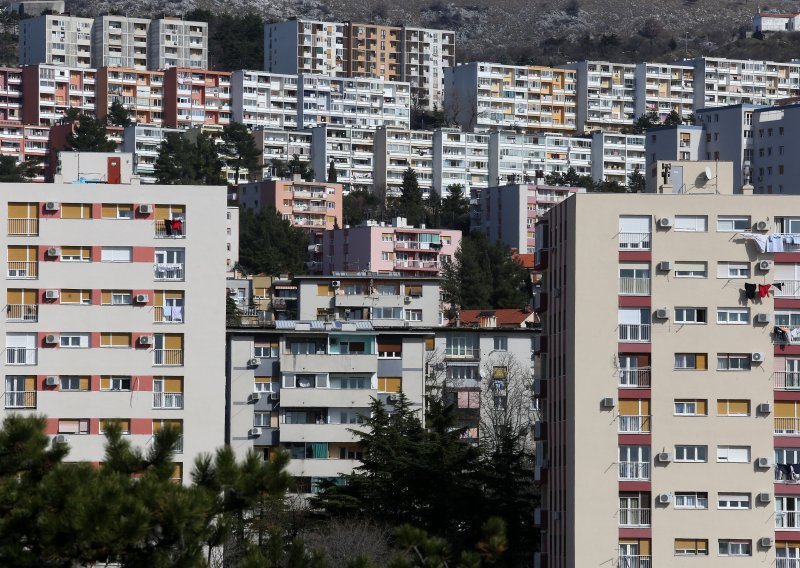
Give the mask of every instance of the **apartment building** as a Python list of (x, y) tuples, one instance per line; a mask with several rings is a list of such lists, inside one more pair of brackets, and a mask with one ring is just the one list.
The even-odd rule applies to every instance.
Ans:
[(585, 188), (522, 184), (517, 183), (491, 187), (481, 190), (479, 197), (480, 218), (478, 228), (486, 234), (491, 242), (501, 242), (521, 254), (533, 253), (535, 249), (535, 227), (539, 219), (557, 203), (561, 202), (573, 193), (584, 192)]
[[(793, 153), (792, 150), (800, 132), (800, 105), (794, 104), (789, 106), (755, 109), (752, 113), (751, 135), (746, 141), (752, 141), (752, 163), (750, 181), (757, 193), (796, 194), (800, 193), (800, 189), (794, 181), (800, 169), (791, 157)], [(747, 167), (746, 160), (743, 164), (743, 169)]]
[(24, 19), (19, 22), (19, 61), (21, 65), (49, 64), (74, 68), (92, 68), (92, 30), (95, 21), (90, 18), (84, 18), (62, 14), (49, 14)]
[[(176, 457), (176, 478), (186, 480), (194, 457), (224, 443), (223, 343), (224, 301), (219, 292), (224, 286), (225, 187), (202, 186), (142, 186), (102, 183), (2, 185), (7, 227), (6, 253), (5, 386), (3, 413), (46, 414), (48, 435), (69, 444), (71, 460), (96, 462), (103, 461), (106, 424), (116, 420), (133, 445), (147, 449), (156, 431), (168, 425), (181, 429), (182, 436)], [(62, 179), (73, 179), (69, 171), (121, 167), (119, 154), (114, 158), (91, 154), (65, 153), (61, 155)], [(195, 318), (203, 325), (187, 326)]]
[(233, 72), (231, 80), (231, 102), (234, 121), (242, 123), (252, 129), (259, 128), (292, 129), (298, 127), (298, 75), (284, 75), (259, 71), (239, 70)]
[(355, 22), (347, 22), (345, 33), (345, 60), (346, 66), (344, 74), (349, 77), (377, 77), (389, 81), (401, 81), (401, 41), (402, 31), (401, 27)]
[(163, 114), (164, 126), (186, 129), (199, 126), (223, 126), (229, 124), (231, 119), (231, 73), (204, 69), (192, 69), (172, 67), (164, 71), (164, 110)]
[(22, 114), (23, 122), (32, 125), (51, 126), (57, 124), (64, 116), (68, 109), (75, 109), (85, 114), (94, 115), (96, 108), (96, 70), (88, 68), (75, 68), (46, 64), (23, 66), (22, 75), (22, 89), (24, 93)]
[(148, 30), (151, 22), (149, 19), (128, 17), (115, 15), (102, 15), (95, 18), (92, 28), (92, 41), (91, 48), (92, 66), (96, 68), (109, 67), (119, 67), (141, 71), (148, 69)]
[(296, 155), (300, 161), (311, 163), (312, 134), (310, 131), (288, 130), (273, 128), (260, 128), (252, 132), (257, 147), (263, 150), (259, 153), (259, 164), (262, 168), (262, 178), (265, 179), (274, 176), (273, 160), (288, 162)]
[(345, 53), (346, 24), (335, 22), (327, 22), (311, 20), (292, 19), (276, 23), (265, 23), (264, 28), (264, 70), (274, 73), (293, 74), (305, 73), (338, 76), (344, 75), (346, 70)]
[(133, 155), (133, 172), (140, 178), (140, 182), (144, 184), (153, 184), (157, 182), (155, 175), (155, 165), (161, 144), (169, 133), (176, 133), (183, 134), (182, 130), (144, 124), (134, 124), (124, 129), (122, 137), (122, 151)]
[(122, 104), (130, 113), (130, 118), (133, 122), (157, 126), (163, 123), (164, 97), (164, 73), (159, 71), (149, 71), (136, 69), (116, 67), (105, 67), (98, 70), (96, 76), (96, 113), (98, 118), (104, 119), (115, 100)]
[(696, 107), (695, 88), (703, 84), (701, 79), (695, 82), (695, 68), (687, 65), (672, 65), (660, 63), (638, 63), (635, 68), (635, 113), (637, 117), (654, 112), (658, 114), (659, 120), (664, 121), (673, 110), (685, 121), (690, 122), (690, 118), (695, 108), (701, 108), (706, 105), (701, 104)]
[(434, 130), (433, 141), (433, 154), (434, 158), (432, 167), (433, 179), (433, 187), (442, 197), (446, 196), (448, 185), (461, 185), (464, 189), (465, 194), (469, 194), (472, 189), (481, 189), (489, 186), (489, 134), (463, 132), (457, 129), (447, 128)]
[(451, 260), (461, 241), (461, 231), (453, 230), (418, 228), (407, 225), (406, 218), (398, 217), (390, 223), (381, 223), (370, 221), (358, 226), (335, 229), (324, 233), (321, 253), (323, 273), (328, 275), (338, 272), (355, 272), (363, 270), (382, 273), (398, 272), (406, 276), (435, 276), (439, 274), (443, 263)]
[(375, 130), (374, 145), (374, 192), (385, 200), (388, 197), (400, 197), (404, 172), (410, 167), (415, 171), (418, 183), (424, 197), (428, 196), (433, 183), (433, 132), (424, 130), (411, 130), (402, 128), (381, 126)]
[(187, 21), (177, 18), (166, 18), (152, 20), (148, 29), (148, 45), (147, 54), (148, 68), (152, 70), (160, 70), (173, 68), (208, 69), (208, 24), (204, 22)]
[(327, 181), (331, 163), (333, 163), (337, 173), (336, 181), (341, 184), (345, 194), (356, 190), (373, 191), (373, 166), (375, 130), (364, 128), (355, 128), (324, 125), (312, 128), (312, 144), (311, 157), (316, 181), (320, 182)]
[(636, 92), (635, 77), (635, 65), (602, 61), (582, 61), (561, 66), (561, 68), (575, 70), (577, 85), (577, 121), (576, 126), (578, 134), (587, 134), (599, 130), (619, 130), (632, 124), (636, 120), (635, 98)]
[[(685, 162), (701, 160), (704, 156), (705, 133), (702, 126), (686, 125), (680, 125), (648, 129), (646, 133), (646, 170), (652, 174), (655, 161), (681, 161)], [(651, 176), (648, 176), (649, 184)]]
[(226, 217), (226, 270), (231, 270), (239, 263), (239, 225), (240, 211), (238, 206), (228, 206)]
[[(15, 157), (17, 163), (33, 161), (43, 164), (47, 159), (49, 152), (48, 140), (49, 136), (49, 128), (29, 125), (25, 125), (17, 120), (0, 120), (0, 155)], [(42, 169), (41, 172), (31, 180), (39, 182), (44, 181), (44, 173)]]
[(573, 133), (577, 130), (577, 75), (576, 70), (534, 66), (515, 66), (481, 62), (470, 62), (445, 69), (445, 110), (449, 119), (469, 131), (483, 131), (493, 129), (509, 129), (540, 130)]
[(256, 212), (268, 207), (273, 207), (282, 218), (288, 220), (293, 226), (315, 232), (329, 230), (342, 225), (342, 183), (303, 182), (298, 175), (297, 179), (287, 180), (272, 179), (240, 185), (238, 196), (240, 206), (246, 209), (252, 209)]
[(592, 135), (591, 158), (591, 170), (592, 178), (596, 181), (616, 182), (624, 186), (628, 185), (630, 175), (637, 171), (644, 175), (646, 164), (645, 135), (600, 132), (596, 132)]
[(544, 424), (536, 431), (538, 442), (536, 479), (543, 485), (543, 503), (534, 516), (544, 529), (538, 564), (549, 567), (682, 565), (794, 567), (800, 554), (800, 525), (794, 476), (800, 420), (798, 416), (796, 323), (798, 245), (792, 244), (800, 213), (798, 198), (731, 194), (730, 184), (717, 193), (620, 195), (578, 194), (553, 208), (539, 226), (537, 264), (543, 271), (543, 329), (539, 349), (543, 371), (537, 390), (543, 399)]
[(19, 68), (4, 68), (0, 67), (0, 120), (6, 121), (19, 120), (22, 118), (22, 70)]
[(412, 100), (418, 107), (427, 110), (444, 109), (444, 68), (455, 66), (455, 33), (450, 30), (444, 30), (403, 26), (401, 32), (401, 80), (410, 83)]

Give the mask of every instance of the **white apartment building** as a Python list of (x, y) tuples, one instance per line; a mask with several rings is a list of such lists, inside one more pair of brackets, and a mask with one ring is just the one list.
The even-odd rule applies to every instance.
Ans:
[(21, 20), (19, 24), (19, 61), (21, 65), (48, 64), (78, 68), (92, 68), (92, 37), (93, 19), (59, 14), (57, 15), (44, 15)]
[(575, 70), (532, 66), (515, 66), (481, 62), (470, 62), (445, 69), (445, 109), (448, 119), (455, 122), (468, 131), (481, 131), (500, 128), (515, 129), (557, 131), (572, 133), (576, 132), (577, 83)]
[(238, 263), (239, 259), (239, 225), (240, 211), (238, 206), (228, 206), (226, 217), (226, 271), (233, 270)]
[(262, 178), (267, 179), (273, 176), (272, 161), (277, 160), (288, 162), (295, 156), (305, 162), (311, 162), (312, 139), (313, 135), (311, 131), (278, 129), (274, 128), (260, 128), (252, 132), (256, 145), (261, 151), (259, 155), (259, 163), (262, 168)]
[(125, 128), (123, 132), (122, 143), (122, 151), (133, 155), (133, 172), (138, 176), (142, 184), (156, 184), (155, 165), (161, 144), (165, 140), (168, 133), (177, 133), (182, 134), (183, 130), (150, 125), (135, 124)]
[(577, 133), (588, 134), (596, 130), (618, 130), (631, 124), (635, 119), (635, 98), (636, 92), (634, 75), (635, 65), (602, 61), (583, 61), (560, 66), (566, 69), (571, 69), (576, 72), (577, 88)]
[(351, 128), (327, 125), (312, 127), (312, 163), (315, 174), (315, 181), (320, 182), (328, 181), (328, 174), (331, 162), (335, 164), (337, 175), (336, 182), (342, 184), (344, 195), (354, 190), (360, 190), (373, 191), (374, 184), (373, 175), (373, 163), (375, 130), (364, 128)]
[(150, 23), (149, 19), (107, 15), (103, 15), (95, 18), (92, 30), (92, 43), (91, 48), (92, 66), (96, 68), (107, 67), (120, 67), (139, 70), (148, 70), (148, 30)]
[(600, 132), (596, 132), (592, 135), (591, 168), (592, 178), (596, 181), (615, 181), (623, 185), (628, 185), (629, 176), (637, 170), (644, 176), (646, 170), (645, 135)]
[(400, 196), (404, 172), (410, 167), (416, 172), (419, 186), (424, 196), (428, 195), (433, 183), (433, 131), (412, 130), (401, 128), (383, 126), (376, 129), (375, 134), (374, 157), (374, 191), (383, 198)]
[(705, 137), (702, 126), (686, 125), (680, 125), (648, 129), (646, 133), (646, 154), (647, 184), (654, 180), (653, 168), (657, 161), (677, 161), (690, 162), (704, 159)]
[(489, 186), (489, 134), (460, 132), (460, 130), (443, 128), (435, 130), (433, 140), (433, 186), (442, 198), (446, 196), (448, 186), (454, 184), (461, 185), (464, 189), (464, 194), (469, 196), (472, 189), (481, 189)]
[(343, 75), (345, 70), (345, 45), (346, 25), (342, 23), (292, 19), (276, 23), (265, 23), (264, 28), (264, 69), (272, 73), (295, 74), (304, 73), (330, 75)]
[(185, 21), (178, 18), (166, 18), (151, 20), (148, 32), (148, 69), (153, 70), (160, 70), (172, 67), (198, 69), (208, 69), (208, 24), (204, 22)]
[(428, 110), (443, 109), (444, 99), (444, 69), (455, 65), (455, 32), (448, 30), (431, 29), (403, 26), (401, 30), (401, 80), (410, 83), (412, 100), (421, 108)]
[(695, 81), (695, 68), (687, 65), (672, 65), (661, 63), (640, 63), (635, 66), (635, 113), (637, 117), (654, 112), (658, 114), (659, 120), (663, 121), (674, 109), (683, 120), (688, 121), (696, 108), (701, 108), (706, 105), (701, 104), (695, 108), (695, 88), (703, 84), (702, 79)]
[[(47, 434), (70, 445), (70, 460), (97, 462), (103, 461), (106, 424), (116, 420), (133, 445), (147, 449), (159, 429), (170, 425), (182, 431), (175, 477), (186, 481), (194, 458), (224, 444), (224, 333), (225, 231), (226, 188), (201, 186), (147, 186), (55, 183), (0, 186), (7, 227), (6, 252), (5, 385), (3, 413), (42, 414), (47, 417)], [(80, 159), (80, 170), (118, 169), (121, 156), (62, 153), (62, 171), (73, 170)]]
[(252, 129), (259, 128), (292, 129), (298, 127), (298, 76), (277, 74), (260, 71), (239, 70), (234, 72), (231, 79), (232, 113), (234, 121), (242, 123)]

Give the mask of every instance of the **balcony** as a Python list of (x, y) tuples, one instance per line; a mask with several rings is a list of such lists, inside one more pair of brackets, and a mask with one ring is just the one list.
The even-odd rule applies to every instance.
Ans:
[(647, 415), (618, 415), (618, 432), (621, 433), (646, 434), (651, 432), (651, 423), (650, 425), (651, 416)]
[(800, 436), (800, 418), (776, 417), (774, 420), (774, 434), (782, 436)]
[(800, 559), (796, 558), (782, 558), (778, 557), (780, 558), (776, 558), (776, 568), (800, 568)]
[(650, 250), (651, 246), (651, 232), (619, 232), (619, 250)]
[[(774, 292), (774, 297), (791, 298), (800, 298), (800, 280), (776, 280), (773, 286)], [(781, 285), (781, 290), (776, 286)]]
[(155, 306), (153, 312), (154, 316), (153, 323), (183, 323), (185, 314), (183, 306), (179, 307), (167, 307)]
[(645, 509), (641, 508), (635, 508), (631, 509), (619, 509), (619, 527), (647, 527), (651, 526), (650, 517), (651, 512), (649, 508)]
[(619, 480), (650, 481), (650, 462), (619, 462)]
[(163, 281), (167, 280), (180, 281), (184, 280), (184, 263), (156, 263), (154, 266), (154, 280)]
[(37, 365), (37, 348), (13, 347), (7, 347), (6, 350), (7, 356), (6, 360), (8, 365)]
[(619, 324), (619, 341), (626, 342), (636, 342), (640, 343), (642, 342), (646, 343), (650, 342), (650, 324)]
[(183, 393), (175, 393), (153, 392), (153, 409), (183, 409)]
[[(619, 556), (618, 563), (618, 568), (652, 568), (652, 557), (648, 555), (626, 555), (624, 556)], [(780, 568), (780, 564), (777, 565)]]
[(786, 530), (800, 530), (800, 512), (796, 511), (777, 511), (775, 514), (775, 529)]
[(413, 269), (436, 270), (440, 269), (440, 263), (436, 261), (408, 260), (395, 260), (394, 265), (395, 269)]
[(774, 377), (774, 390), (800, 390), (800, 372), (777, 371), (773, 373)]
[(20, 305), (10, 304), (7, 307), (7, 322), (38, 322), (38, 305), (34, 304), (24, 304)]
[(8, 270), (7, 277), (10, 279), (38, 279), (38, 262), (34, 261), (33, 262), (25, 261), (8, 261)]
[(175, 238), (173, 239), (185, 238), (186, 230), (186, 224), (184, 220), (177, 224), (170, 220), (156, 220), (155, 223), (154, 234), (155, 238)]
[(37, 395), (36, 391), (7, 391), (5, 394), (5, 409), (35, 409), (37, 402)]
[(618, 384), (618, 388), (650, 388), (650, 375), (651, 371), (649, 367), (647, 368), (638, 368), (618, 369), (618, 375), (619, 379)]
[(8, 218), (8, 236), (38, 236), (39, 226), (39, 218)]
[(183, 349), (153, 349), (153, 366), (183, 366)]
[(619, 277), (619, 294), (624, 295), (645, 296), (650, 295), (650, 278)]

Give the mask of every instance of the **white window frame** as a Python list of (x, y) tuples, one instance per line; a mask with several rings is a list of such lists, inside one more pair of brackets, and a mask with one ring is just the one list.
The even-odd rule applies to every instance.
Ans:
[(59, 337), (59, 347), (71, 349), (74, 348), (90, 348), (90, 333), (62, 333)]
[(269, 345), (254, 345), (254, 358), (275, 358), (279, 357), (279, 346), (277, 342), (275, 344)]
[(750, 278), (751, 272), (751, 265), (749, 262), (733, 261), (719, 261), (717, 264), (717, 278), (724, 279), (745, 279)]
[(675, 324), (692, 325), (705, 325), (708, 321), (708, 310), (704, 307), (688, 307), (682, 306), (680, 307), (675, 307), (675, 315), (673, 320)]
[[(741, 354), (719, 353), (717, 356), (717, 363), (716, 370), (719, 371), (743, 372), (750, 371), (752, 367), (750, 354)], [(735, 360), (735, 365), (731, 366), (731, 365)]]
[(59, 377), (59, 385), (60, 391), (65, 392), (86, 392), (81, 390), (80, 385), (80, 381), (81, 377), (77, 375), (63, 375)]
[(101, 252), (101, 262), (132, 262), (133, 251), (131, 247), (102, 247)]
[(749, 231), (751, 224), (751, 220), (750, 216), (720, 215), (717, 218), (717, 232), (736, 232)]
[[(132, 390), (132, 386), (133, 382), (132, 377), (128, 376), (109, 376), (110, 388), (104, 389), (100, 389), (107, 392), (114, 391), (121, 391), (128, 392)], [(124, 384), (127, 383), (127, 386)]]
[(508, 336), (495, 336), (493, 339), (493, 351), (504, 352), (508, 351)]
[[(697, 364), (696, 353), (674, 353), (674, 370), (697, 370)], [(690, 356), (691, 358), (691, 364), (690, 361)]]
[(404, 320), (406, 321), (421, 322), (423, 318), (423, 310), (419, 309), (404, 309)]
[(752, 541), (744, 540), (721, 539), (718, 541), (719, 551), (719, 556), (748, 557), (752, 556)]
[(717, 447), (717, 463), (739, 463), (750, 464), (751, 449), (750, 446), (739, 446), (721, 445)]
[(128, 291), (111, 291), (111, 305), (115, 306), (124, 305), (132, 305), (133, 301), (133, 296), (132, 292)]
[[(686, 445), (683, 444), (675, 446), (675, 461), (678, 463), (707, 463), (708, 459), (708, 447), (705, 445)], [(684, 456), (680, 458), (680, 454), (684, 454)], [(701, 459), (699, 454), (703, 454)]]
[(722, 325), (746, 325), (750, 323), (750, 308), (717, 308), (717, 324)]
[(704, 414), (699, 414), (697, 409), (698, 405), (698, 400), (674, 400), (674, 416), (707, 416)]
[[(708, 263), (705, 261), (675, 261), (674, 278), (695, 278), (699, 279), (708, 277)], [(695, 269), (694, 265), (703, 265), (704, 267), (703, 271), (701, 272)], [(689, 265), (693, 265), (690, 269)]]
[(674, 497), (674, 509), (692, 509), (703, 510), (708, 509), (708, 492), (675, 492)]
[(91, 305), (91, 290), (78, 290), (80, 297), (80, 301), (76, 302), (65, 301), (62, 295), (59, 293), (59, 303), (62, 305)]
[[(62, 249), (62, 254), (59, 258), (60, 262), (91, 262), (91, 249), (89, 250), (89, 256), (84, 258), (81, 251), (77, 256), (64, 254)], [(83, 249), (85, 247), (80, 246), (79, 249)]]
[(682, 232), (708, 232), (708, 215), (676, 215), (674, 222), (674, 230)]
[(718, 493), (718, 501), (717, 508), (720, 510), (748, 510), (752, 508), (751, 493)]
[(267, 412), (255, 411), (254, 416), (253, 426), (261, 428), (269, 428), (270, 426), (271, 412)]

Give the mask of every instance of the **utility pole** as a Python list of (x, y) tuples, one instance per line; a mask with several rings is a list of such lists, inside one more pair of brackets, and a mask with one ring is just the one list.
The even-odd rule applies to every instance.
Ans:
[(685, 58), (688, 58), (688, 31), (686, 31), (685, 34)]

